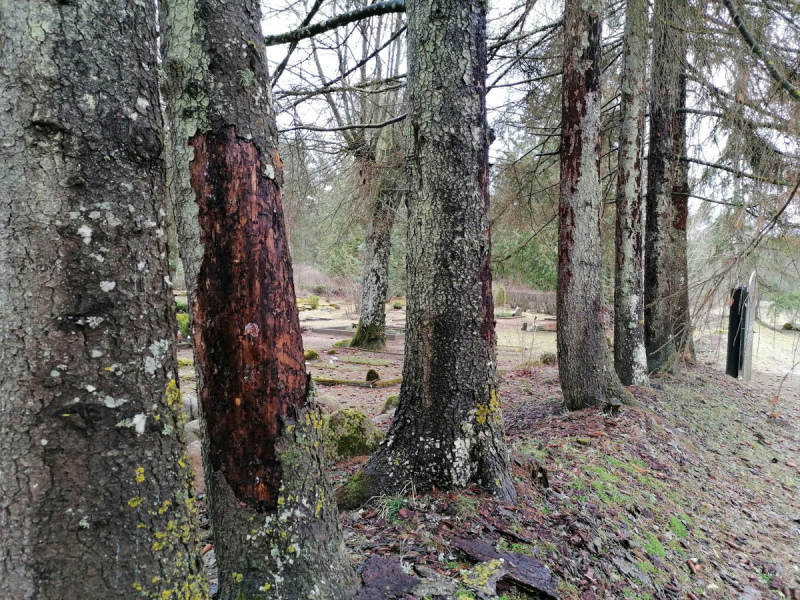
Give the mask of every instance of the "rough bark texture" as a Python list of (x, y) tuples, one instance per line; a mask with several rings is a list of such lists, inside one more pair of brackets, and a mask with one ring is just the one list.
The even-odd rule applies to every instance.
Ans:
[(154, 3), (99, 0), (54, 3), (36, 0), (24, 3), (3, 2), (0, 8), (0, 226), (0, 532), (0, 599), (17, 600), (168, 598), (207, 599), (206, 585), (200, 570), (193, 491), (184, 453), (180, 393), (175, 383), (174, 325), (165, 233), (161, 124), (156, 79), (156, 17)]
[(675, 112), (679, 105), (680, 81), (686, 54), (685, 34), (683, 30), (685, 0), (656, 0), (654, 6), (653, 31), (653, 52), (650, 93), (650, 132), (647, 185), (645, 245), (645, 339), (649, 371), (654, 372), (670, 368), (674, 360), (676, 349), (673, 337), (673, 307), (674, 299), (670, 271), (673, 261), (671, 240), (672, 218), (672, 192), (675, 179), (676, 158), (673, 153)]
[(514, 501), (515, 492), (509, 469), (497, 385), (491, 285), (488, 204), (488, 144), (485, 105), (486, 46), (485, 4), (470, 0), (420, 0), (409, 3), (409, 117), (412, 154), (409, 158), (408, 293), (406, 348), (402, 387), (397, 412), (389, 433), (376, 454), (369, 460), (361, 477), (362, 496), (377, 492), (396, 494), (407, 490), (454, 489), (475, 481), (506, 501)]
[[(674, 294), (673, 307), (673, 331), (676, 349), (681, 359), (695, 360), (689, 300), (687, 240), (687, 226), (689, 213), (688, 198), (691, 192), (689, 181), (689, 163), (679, 158), (686, 155), (686, 125), (687, 113), (677, 111), (674, 116), (676, 122), (674, 130), (673, 155), (676, 161), (674, 182), (671, 200), (672, 206), (671, 238), (673, 266), (670, 270), (672, 278), (671, 288)], [(680, 81), (679, 108), (686, 108), (686, 76), (681, 74)]]
[[(389, 266), (392, 230), (395, 218), (395, 214), (402, 192), (391, 182), (379, 180), (372, 204), (370, 219), (365, 239), (365, 254), (359, 322), (350, 346), (374, 349), (385, 349), (385, 324), (386, 316), (385, 307), (388, 290)], [(376, 170), (375, 164), (370, 170)], [(369, 168), (365, 165), (362, 170)]]
[(204, 456), (211, 517), (220, 574), (220, 598), (296, 598), (345, 599), (355, 596), (357, 581), (345, 551), (337, 511), (327, 479), (321, 437), (321, 421), (306, 374), (280, 191), (282, 176), (265, 62), (258, 1), (174, 0), (163, 2), (165, 95), (170, 123), (170, 192), (173, 196), (192, 313), (199, 392), (206, 430)]
[(627, 396), (615, 372), (601, 318), (603, 305), (600, 221), (602, 198), (599, 175), (600, 153), (600, 63), (602, 3), (598, 0), (568, 0), (565, 7), (561, 163), (559, 213), (559, 251), (557, 305), (558, 330), (557, 343), (560, 380), (567, 408), (573, 410), (608, 402), (618, 403)]
[(618, 155), (618, 173), (616, 203), (616, 245), (614, 315), (614, 362), (616, 371), (623, 385), (644, 385), (648, 383), (646, 354), (644, 342), (643, 266), (642, 160), (645, 108), (645, 81), (647, 54), (647, 2), (643, 0), (631, 0), (627, 3), (623, 58), (623, 71), (621, 85), (621, 119)]

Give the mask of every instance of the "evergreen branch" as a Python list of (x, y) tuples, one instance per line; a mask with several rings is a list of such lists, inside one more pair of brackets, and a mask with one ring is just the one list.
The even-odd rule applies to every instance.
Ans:
[(733, 20), (734, 24), (745, 41), (752, 51), (763, 63), (772, 78), (797, 101), (800, 101), (800, 91), (779, 72), (775, 64), (761, 45), (757, 43), (745, 25), (732, 0), (722, 0)]

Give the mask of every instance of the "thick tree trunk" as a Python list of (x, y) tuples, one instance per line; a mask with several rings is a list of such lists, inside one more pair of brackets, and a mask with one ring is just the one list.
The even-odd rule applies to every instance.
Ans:
[(565, 11), (561, 162), (559, 214), (559, 250), (557, 308), (558, 330), (557, 341), (559, 370), (562, 390), (567, 408), (573, 410), (608, 402), (618, 404), (628, 396), (616, 375), (600, 315), (603, 307), (600, 220), (602, 197), (599, 175), (600, 153), (600, 63), (602, 2), (598, 0), (567, 0)]
[(359, 322), (350, 346), (379, 350), (385, 348), (385, 328), (386, 314), (385, 309), (388, 286), (391, 239), (396, 210), (403, 192), (388, 182), (381, 180), (372, 203), (371, 215), (365, 239), (365, 257)]
[(344, 599), (354, 596), (357, 582), (347, 556), (325, 468), (320, 416), (307, 380), (280, 191), (282, 175), (264, 55), (259, 4), (254, 0), (170, 0), (163, 2), (165, 90), (170, 124), (170, 179), (192, 312), (199, 392), (206, 431), (204, 452), (211, 518), (220, 573), (220, 598), (297, 598)]
[(647, 2), (643, 0), (630, 0), (627, 5), (623, 57), (623, 72), (621, 86), (621, 120), (618, 155), (618, 173), (616, 203), (616, 247), (614, 313), (614, 362), (616, 371), (623, 385), (648, 385), (647, 360), (644, 339), (643, 264), (642, 160), (645, 110), (645, 81), (647, 54)]
[[(686, 122), (687, 114), (683, 112), (675, 112), (676, 125), (674, 131), (673, 151), (675, 162), (675, 179), (671, 198), (672, 206), (671, 238), (673, 265), (671, 269), (672, 281), (671, 285), (674, 295), (673, 329), (676, 349), (682, 360), (695, 360), (690, 312), (688, 282), (687, 227), (689, 213), (688, 206), (688, 197), (691, 192), (689, 182), (689, 164), (679, 158), (686, 155)], [(686, 100), (686, 77), (682, 72), (680, 80), (679, 108), (685, 108)]]
[(174, 324), (165, 233), (161, 123), (156, 78), (156, 17), (154, 3), (113, 0), (52, 3), (37, 0), (25, 3), (4, 2), (0, 11), (0, 133), (0, 338), (0, 598), (11, 600), (170, 598), (208, 598), (200, 567), (194, 496), (183, 447), (183, 408), (175, 381)]
[(409, 117), (411, 138), (408, 246), (408, 318), (403, 382), (397, 412), (388, 436), (364, 469), (356, 496), (364, 497), (376, 493), (398, 494), (407, 490), (454, 489), (475, 481), (506, 502), (516, 499), (509, 468), (497, 387), (491, 284), (488, 206), (488, 143), (485, 104), (486, 48), (485, 4), (476, 0), (417, 0), (408, 4), (409, 32)]
[(675, 111), (679, 105), (680, 79), (686, 55), (686, 46), (683, 19), (685, 0), (656, 0), (654, 6), (653, 31), (653, 52), (650, 93), (650, 133), (647, 186), (645, 246), (645, 338), (649, 372), (655, 372), (671, 368), (676, 352), (673, 327), (674, 305), (671, 271), (673, 262), (671, 238), (672, 220), (672, 194), (675, 177), (675, 158), (673, 150)]

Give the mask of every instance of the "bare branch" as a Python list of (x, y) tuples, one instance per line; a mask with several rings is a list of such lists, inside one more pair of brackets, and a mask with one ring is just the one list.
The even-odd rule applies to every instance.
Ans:
[(783, 186), (790, 186), (789, 182), (782, 180), (776, 180), (749, 173), (724, 165), (716, 163), (713, 163), (690, 157), (682, 156), (679, 160), (686, 162), (697, 164), (729, 172), (738, 177), (742, 177), (774, 185)]
[(279, 130), (280, 133), (285, 133), (298, 130), (304, 130), (320, 132), (331, 132), (366, 129), (378, 129), (403, 121), (406, 117), (406, 113), (380, 123), (362, 124), (356, 124), (327, 128), (308, 125), (303, 125)]
[(405, 12), (406, 7), (405, 0), (385, 0), (341, 14), (322, 22), (300, 28), (284, 33), (271, 36), (265, 36), (265, 43), (267, 47), (282, 44), (296, 42), (369, 17), (392, 13)]

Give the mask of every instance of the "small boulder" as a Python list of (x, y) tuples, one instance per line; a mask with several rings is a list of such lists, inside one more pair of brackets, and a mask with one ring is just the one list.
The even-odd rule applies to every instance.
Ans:
[(342, 405), (335, 396), (331, 395), (324, 395), (316, 397), (316, 402), (320, 407), (323, 413), (330, 414), (340, 410), (344, 407)]
[(387, 413), (392, 409), (397, 407), (399, 400), (399, 395), (395, 394), (388, 396), (386, 400), (382, 409), (381, 414)]
[(329, 460), (339, 460), (355, 456), (369, 455), (375, 451), (385, 434), (377, 428), (367, 415), (354, 409), (343, 409), (325, 416), (324, 438), (326, 455)]
[(184, 429), (185, 437), (187, 445), (192, 443), (192, 442), (201, 440), (202, 436), (202, 431), (200, 421), (199, 419), (194, 419), (196, 420), (189, 421), (184, 425)]
[(198, 440), (196, 440), (187, 445), (187, 454), (189, 462), (189, 465), (194, 475), (194, 486), (197, 494), (206, 494), (206, 487), (204, 477), (202, 454), (202, 443)]
[(316, 350), (312, 349), (307, 349), (309, 350), (305, 350), (304, 355), (305, 360), (308, 361), (316, 360), (319, 358), (319, 354)]
[(380, 380), (380, 376), (378, 372), (374, 369), (369, 369), (366, 375), (366, 381), (369, 382), (378, 381)]
[(199, 417), (199, 408), (197, 396), (193, 394), (184, 393), (182, 395), (183, 409), (186, 415), (188, 420), (192, 420)]

